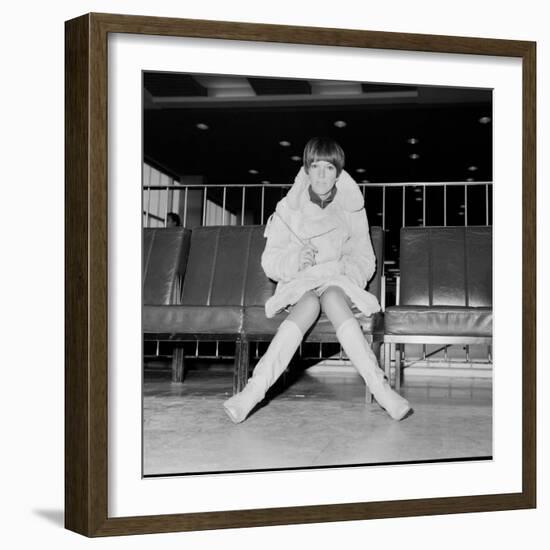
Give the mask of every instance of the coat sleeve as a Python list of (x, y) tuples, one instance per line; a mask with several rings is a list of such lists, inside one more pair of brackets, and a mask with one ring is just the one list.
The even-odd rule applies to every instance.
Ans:
[(293, 279), (297, 274), (299, 270), (299, 257), (302, 245), (292, 238), (291, 233), (280, 218), (279, 215), (284, 215), (284, 209), (278, 207), (276, 213), (269, 218), (264, 235), (267, 239), (265, 248), (261, 258), (261, 264), (264, 271), (269, 278), (277, 282), (287, 282)]
[(373, 249), (370, 237), (368, 221), (366, 215), (365, 208), (358, 211), (351, 212), (349, 216), (350, 224), (350, 236), (344, 244), (341, 262), (343, 273), (362, 289), (364, 289), (376, 270), (376, 258)]

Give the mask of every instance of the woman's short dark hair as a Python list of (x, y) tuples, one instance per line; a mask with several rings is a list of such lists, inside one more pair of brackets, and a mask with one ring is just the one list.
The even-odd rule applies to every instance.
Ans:
[(331, 138), (325, 137), (314, 137), (308, 141), (305, 147), (303, 157), (303, 163), (307, 174), (311, 165), (315, 161), (323, 160), (329, 162), (335, 166), (337, 170), (337, 175), (338, 177), (344, 168), (345, 160), (345, 153), (339, 144)]

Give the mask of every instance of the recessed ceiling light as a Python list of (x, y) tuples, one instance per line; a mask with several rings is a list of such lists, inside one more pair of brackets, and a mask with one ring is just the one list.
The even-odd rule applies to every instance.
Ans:
[(470, 177), (465, 180), (468, 182), (473, 182), (474, 180), (475, 179)]
[(422, 197), (415, 197), (415, 201), (419, 202), (422, 201)]
[(358, 173), (364, 173), (366, 170), (363, 168), (357, 168), (356, 171)]
[(419, 154), (415, 153), (413, 153), (409, 155), (409, 158), (413, 160), (415, 160), (419, 158)]
[(461, 211), (459, 212), (458, 213), (459, 216), (464, 216), (464, 212)]
[(462, 209), (466, 208), (465, 207), (465, 205), (464, 204), (460, 204), (459, 208)]
[(407, 139), (407, 143), (414, 145), (418, 143), (420, 141), (416, 138), (412, 137), (412, 138)]
[(255, 175), (259, 173), (258, 170), (254, 169), (251, 169), (247, 171), (250, 172), (248, 173)]
[(491, 120), (492, 119), (488, 116), (483, 116), (479, 118), (479, 123), (484, 124), (488, 124)]
[(347, 126), (347, 123), (345, 121), (341, 120), (338, 120), (334, 122), (334, 125), (338, 128), (343, 128)]
[(268, 180), (262, 180), (261, 183), (265, 185), (272, 183)]
[(290, 157), (292, 159), (290, 160), (296, 161), (300, 161), (303, 159), (299, 156), (295, 155)]
[(197, 123), (196, 126), (198, 129), (203, 130), (208, 130), (209, 128), (209, 126), (207, 124), (203, 123)]
[(422, 189), (418, 187), (415, 187), (414, 190), (415, 193), (418, 193), (422, 192)]
[(378, 212), (377, 215), (379, 216), (383, 216), (383, 212)]
[(283, 140), (278, 143), (283, 147), (288, 147), (292, 144), (289, 141)]
[(370, 183), (370, 180), (366, 179), (362, 179), (360, 183)]
[(473, 165), (468, 167), (468, 171), (472, 171), (472, 172), (477, 170), (478, 168), (478, 167)]

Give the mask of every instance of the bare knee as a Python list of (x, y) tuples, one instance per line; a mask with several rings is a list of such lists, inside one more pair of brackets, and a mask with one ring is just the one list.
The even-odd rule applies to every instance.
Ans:
[(343, 289), (337, 286), (329, 286), (323, 293), (320, 298), (321, 305), (324, 310), (332, 305), (349, 305), (349, 300)]
[(287, 319), (292, 321), (305, 333), (319, 316), (321, 306), (320, 305), (318, 296), (314, 292), (308, 291), (300, 299), (292, 308), (287, 318)]
[(329, 319), (336, 330), (346, 320), (353, 316), (351, 308), (351, 304), (349, 299), (343, 290), (339, 287), (332, 286), (327, 288), (321, 297), (321, 303), (322, 309)]
[(319, 298), (315, 292), (311, 291), (307, 291), (300, 299), (297, 305), (299, 304), (305, 309), (313, 315), (317, 316), (320, 312), (321, 307)]

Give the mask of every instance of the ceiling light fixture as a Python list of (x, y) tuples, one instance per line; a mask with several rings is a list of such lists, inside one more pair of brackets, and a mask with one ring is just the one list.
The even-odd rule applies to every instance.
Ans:
[(209, 128), (210, 127), (206, 124), (201, 122), (196, 124), (196, 127), (201, 130), (208, 130)]
[(475, 179), (470, 177), (465, 180), (468, 182), (473, 182), (474, 180)]
[(302, 160), (303, 159), (299, 156), (295, 155), (290, 157), (291, 159), (292, 160), (297, 162)]
[(335, 126), (338, 128), (343, 128), (347, 126), (347, 124), (345, 121), (341, 120), (338, 120), (334, 122), (334, 126)]
[(255, 175), (259, 173), (258, 170), (254, 169), (250, 169), (247, 171), (251, 174)]
[(478, 167), (473, 165), (468, 167), (468, 171), (471, 171), (472, 172), (477, 170), (478, 168)]
[(261, 183), (265, 185), (267, 185), (271, 183), (269, 180), (262, 180)]
[(289, 141), (283, 140), (279, 142), (279, 146), (280, 145), (283, 147), (288, 147), (292, 144)]
[(357, 168), (356, 171), (358, 173), (364, 173), (366, 170), (363, 168)]
[(488, 124), (491, 120), (492, 119), (488, 116), (481, 116), (483, 117), (479, 118), (479, 123), (484, 124)]
[(409, 158), (413, 160), (414, 160), (418, 159), (420, 155), (416, 153), (413, 153), (409, 155)]
[(411, 138), (407, 139), (407, 143), (414, 145), (418, 143), (419, 141), (418, 139), (413, 137), (414, 138)]

